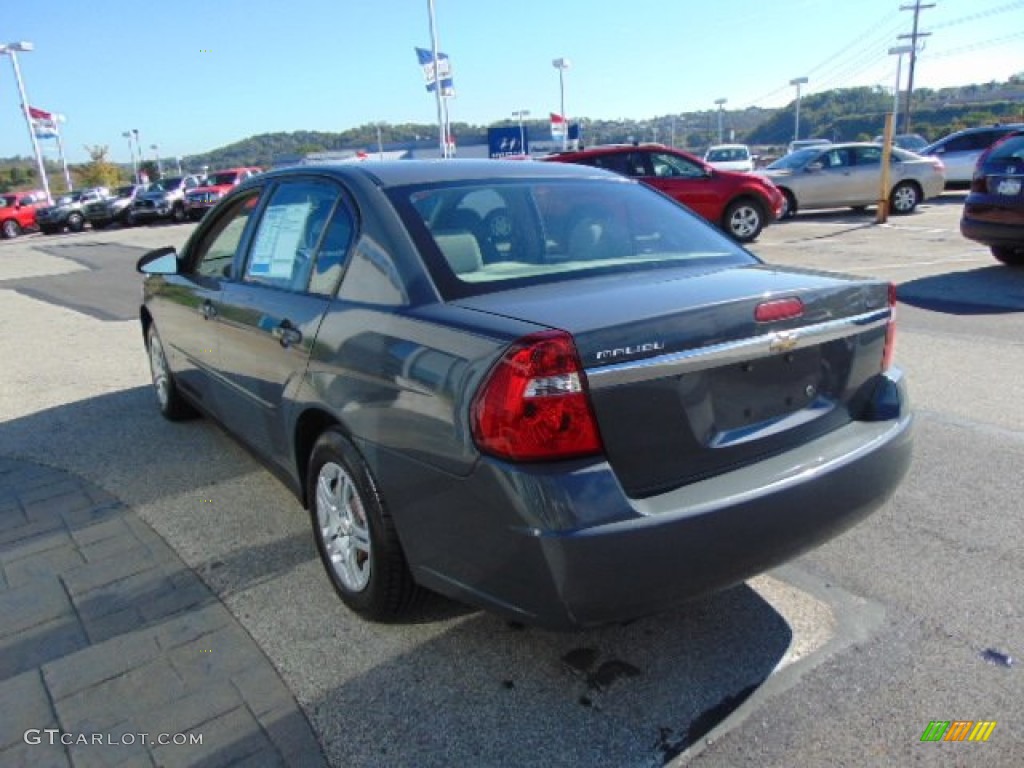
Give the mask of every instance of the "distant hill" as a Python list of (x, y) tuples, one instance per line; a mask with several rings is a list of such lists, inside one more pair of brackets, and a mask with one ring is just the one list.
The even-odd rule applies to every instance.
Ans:
[[(642, 120), (612, 120), (581, 118), (584, 143), (662, 142), (698, 152), (718, 141), (720, 119), (723, 139), (767, 147), (782, 147), (794, 137), (795, 101), (780, 109), (706, 110), (658, 116)], [(995, 122), (1024, 122), (1024, 72), (1005, 81), (939, 89), (916, 89), (913, 101), (912, 130), (933, 141), (959, 128)], [(266, 167), (313, 152), (347, 150), (376, 150), (378, 143), (378, 125), (368, 124), (338, 132), (298, 131), (260, 134), (186, 159), (189, 169), (258, 165)], [(808, 94), (800, 102), (800, 137), (823, 137), (835, 140), (869, 140), (883, 131), (885, 116), (892, 108), (892, 94), (882, 87), (859, 87)], [(437, 146), (436, 124), (381, 124), (379, 138), (385, 148)], [(0, 191), (36, 186), (34, 163), (27, 157), (0, 158)], [(464, 146), (486, 142), (487, 127), (455, 122), (452, 127), (458, 143)], [(534, 141), (550, 139), (550, 125), (545, 119), (524, 122)], [(515, 124), (507, 119), (494, 125)], [(48, 169), (57, 174), (55, 166), (48, 162)]]

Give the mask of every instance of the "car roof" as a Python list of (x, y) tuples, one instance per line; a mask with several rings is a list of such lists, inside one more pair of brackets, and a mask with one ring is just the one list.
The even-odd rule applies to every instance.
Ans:
[(567, 178), (572, 179), (597, 178), (625, 181), (619, 174), (591, 167), (564, 163), (532, 162), (509, 162), (498, 159), (437, 160), (419, 160), (367, 161), (356, 163), (291, 166), (270, 171), (255, 177), (260, 180), (314, 174), (327, 174), (342, 179), (365, 179), (383, 187), (414, 185), (443, 182), (499, 179), (526, 179)]
[(748, 145), (744, 144), (734, 143), (729, 144), (719, 144), (713, 145), (708, 148), (708, 151), (719, 149), (749, 149)]

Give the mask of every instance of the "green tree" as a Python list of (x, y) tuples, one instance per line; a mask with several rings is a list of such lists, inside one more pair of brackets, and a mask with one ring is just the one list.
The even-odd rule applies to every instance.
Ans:
[(120, 182), (120, 171), (118, 167), (107, 159), (109, 147), (103, 145), (85, 146), (85, 148), (90, 157), (90, 161), (77, 169), (77, 174), (82, 184), (86, 186), (95, 186), (114, 187)]

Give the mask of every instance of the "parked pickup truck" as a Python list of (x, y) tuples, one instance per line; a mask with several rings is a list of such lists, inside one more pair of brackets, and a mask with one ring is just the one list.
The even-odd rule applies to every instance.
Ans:
[(187, 175), (165, 178), (151, 184), (148, 190), (136, 196), (132, 206), (133, 217), (137, 223), (146, 222), (162, 219), (171, 219), (176, 222), (182, 222), (186, 220), (185, 196), (186, 192), (200, 186), (202, 181), (201, 177), (194, 175)]
[(0, 196), (0, 236), (6, 239), (13, 239), (24, 232), (38, 229), (36, 218), (36, 210), (40, 207), (47, 205), (45, 193), (41, 191), (26, 191), (7, 193)]
[(243, 181), (261, 172), (259, 167), (240, 167), (217, 171), (209, 175), (205, 183), (201, 186), (186, 192), (185, 197), (187, 214), (191, 220), (197, 221), (229, 191)]
[(36, 210), (36, 221), (41, 231), (45, 234), (53, 234), (61, 232), (66, 229), (72, 232), (78, 232), (82, 230), (86, 222), (84, 211), (84, 206), (92, 202), (103, 200), (110, 196), (109, 188), (104, 187), (97, 187), (79, 190), (60, 197), (53, 206), (41, 207)]
[(136, 185), (132, 184), (117, 188), (112, 195), (104, 199), (91, 202), (84, 206), (84, 213), (87, 219), (94, 229), (102, 229), (116, 222), (120, 223), (124, 227), (132, 226), (134, 222), (133, 211), (132, 207), (136, 196), (147, 189), (147, 185)]

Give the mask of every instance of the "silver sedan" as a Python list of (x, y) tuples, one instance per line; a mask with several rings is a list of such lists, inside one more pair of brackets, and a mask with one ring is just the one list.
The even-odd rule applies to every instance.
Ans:
[[(874, 143), (847, 143), (802, 149), (782, 157), (759, 172), (774, 182), (785, 195), (786, 202), (782, 217), (791, 217), (799, 210), (845, 207), (858, 209), (877, 204), (881, 193), (882, 146)], [(921, 201), (940, 195), (944, 186), (944, 166), (937, 158), (923, 157), (899, 148), (892, 148), (890, 162), (889, 191), (890, 211), (895, 214), (910, 214)]]

